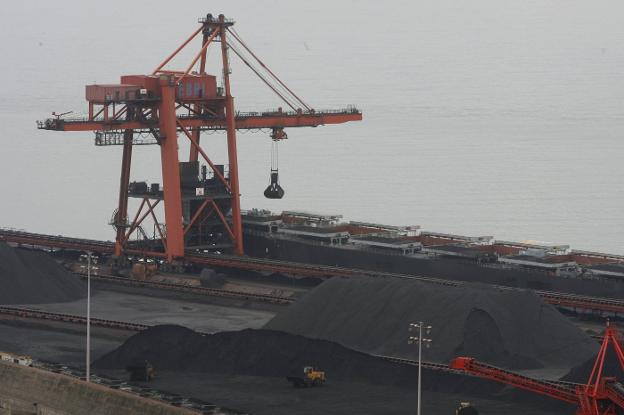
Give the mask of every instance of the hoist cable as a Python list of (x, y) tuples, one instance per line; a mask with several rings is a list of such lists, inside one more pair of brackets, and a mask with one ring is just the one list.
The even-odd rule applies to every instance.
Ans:
[[(236, 31), (232, 28), (227, 30), (232, 34), (232, 36), (260, 65), (266, 72), (271, 77), (279, 84), (277, 85), (270, 85), (266, 78), (262, 77), (257, 69), (253, 71), (277, 93), (276, 89), (282, 90), (282, 94), (279, 94), (281, 98), (285, 100), (283, 95), (288, 95), (295, 104), (309, 111), (312, 109), (300, 98), (266, 66), (242, 40)], [(251, 69), (252, 65), (241, 57), (241, 53), (235, 50), (235, 51), (245, 62)], [(289, 106), (294, 107), (289, 102)]]
[(229, 47), (244, 63), (276, 94), (294, 111), (296, 111), (296, 107), (275, 88), (256, 68), (249, 63), (235, 47), (231, 44), (229, 44)]

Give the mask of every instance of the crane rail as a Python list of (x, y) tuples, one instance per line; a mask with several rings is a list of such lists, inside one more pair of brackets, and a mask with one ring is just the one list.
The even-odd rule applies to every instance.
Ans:
[[(343, 267), (303, 263), (262, 258), (217, 254), (188, 252), (184, 258), (185, 262), (189, 264), (217, 266), (247, 270), (276, 272), (316, 278), (341, 277), (368, 276), (380, 278), (397, 278), (414, 280), (422, 282), (454, 287), (466, 286), (467, 282), (409, 274), (389, 273)], [(32, 233), (11, 229), (0, 229), (0, 240), (37, 247), (58, 248), (85, 251), (91, 251), (103, 254), (112, 254), (114, 250), (113, 242)], [(555, 306), (624, 314), (624, 300), (618, 299), (588, 296), (544, 290), (532, 290), (546, 302)], [(138, 249), (130, 249), (125, 252), (134, 255), (161, 258), (165, 255), (159, 252), (148, 252)], [(520, 290), (519, 288), (497, 285), (489, 285), (496, 289), (509, 291)]]

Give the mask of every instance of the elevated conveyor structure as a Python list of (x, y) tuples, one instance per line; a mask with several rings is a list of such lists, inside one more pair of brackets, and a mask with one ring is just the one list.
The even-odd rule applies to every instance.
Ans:
[(610, 345), (611, 345), (624, 375), (624, 355), (617, 331), (614, 326), (608, 325), (605, 331), (601, 347), (590, 375), (586, 384), (578, 385), (550, 382), (532, 378), (479, 362), (469, 357), (457, 357), (449, 365), (450, 369), (459, 370), (480, 377), (509, 385), (575, 405), (577, 406), (576, 415), (618, 415), (624, 410), (624, 387), (616, 378), (603, 376), (606, 355)]

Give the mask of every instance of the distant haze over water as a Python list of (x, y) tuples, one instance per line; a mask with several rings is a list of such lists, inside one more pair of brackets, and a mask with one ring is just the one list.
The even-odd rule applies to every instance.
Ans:
[[(115, 83), (122, 74), (150, 73), (196, 26), (197, 18), (210, 12), (234, 18), (240, 35), (290, 87), (315, 108), (339, 108), (353, 103), (364, 110), (364, 122), (287, 131), (291, 138), (280, 145), (280, 178), (287, 195), (280, 201), (266, 200), (262, 193), (269, 181), (270, 143), (267, 133), (239, 133), (239, 157), (243, 207), (344, 214), (346, 219), (401, 225), (416, 224), (427, 230), (470, 235), (493, 235), (498, 239), (522, 241), (528, 239), (571, 244), (575, 248), (624, 254), (624, 140), (624, 5), (621, 1), (543, 0), (507, 1), (503, 0), (377, 1), (187, 1), (181, 2), (112, 0), (104, 3), (64, 0), (53, 2), (4, 2), (0, 28), (0, 72), (4, 77), (0, 95), (0, 225), (47, 233), (106, 239), (115, 237), (108, 223), (116, 206), (121, 158), (120, 147), (95, 148), (92, 134), (37, 131), (34, 123), (55, 111), (87, 112), (83, 86), (92, 83)], [(237, 60), (232, 67), (233, 90), (239, 110), (261, 110), (278, 107), (279, 101)], [(132, 179), (161, 182), (157, 146), (135, 148)], [(223, 134), (204, 135), (202, 139), (215, 162), (225, 162)], [(193, 54), (189, 53), (176, 67), (184, 69)], [(181, 156), (188, 154), (187, 146), (181, 138)], [(210, 56), (214, 63), (219, 56), (214, 49)]]

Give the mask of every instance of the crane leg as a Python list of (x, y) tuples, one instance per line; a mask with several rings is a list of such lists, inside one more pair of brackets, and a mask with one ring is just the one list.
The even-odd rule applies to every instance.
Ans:
[(161, 135), (161, 144), (160, 142), (163, 185), (166, 231), (166, 255), (169, 262), (176, 258), (184, 256), (184, 238), (182, 216), (182, 206), (178, 151), (175, 105), (175, 85), (172, 78), (160, 78), (162, 95), (159, 107), (159, 124)]
[(127, 222), (128, 200), (128, 189), (130, 177), (130, 172), (133, 146), (132, 142), (133, 136), (133, 130), (129, 129), (124, 131), (124, 140), (121, 173), (120, 179), (119, 200), (117, 214), (115, 219), (116, 229), (115, 256), (119, 257), (122, 253), (125, 240), (125, 226)]
[(229, 172), (229, 178), (232, 195), (232, 231), (234, 235), (234, 253), (237, 255), (243, 255), (242, 223), (241, 212), (237, 157), (236, 132), (234, 121), (233, 107), (233, 98), (229, 95), (226, 99), (227, 111), (227, 136), (228, 150)]
[[(226, 37), (226, 26), (222, 24), (220, 28), (220, 33), (223, 74), (225, 93), (225, 100), (226, 122), (229, 169), (229, 177), (232, 196), (232, 230), (234, 238), (234, 253), (237, 255), (243, 255), (244, 251), (243, 245), (239, 182), (238, 169), (235, 115), (233, 98), (231, 94), (229, 75), (230, 71), (229, 69), (228, 48)], [(223, 15), (219, 15), (219, 20), (223, 23), (225, 19)]]

